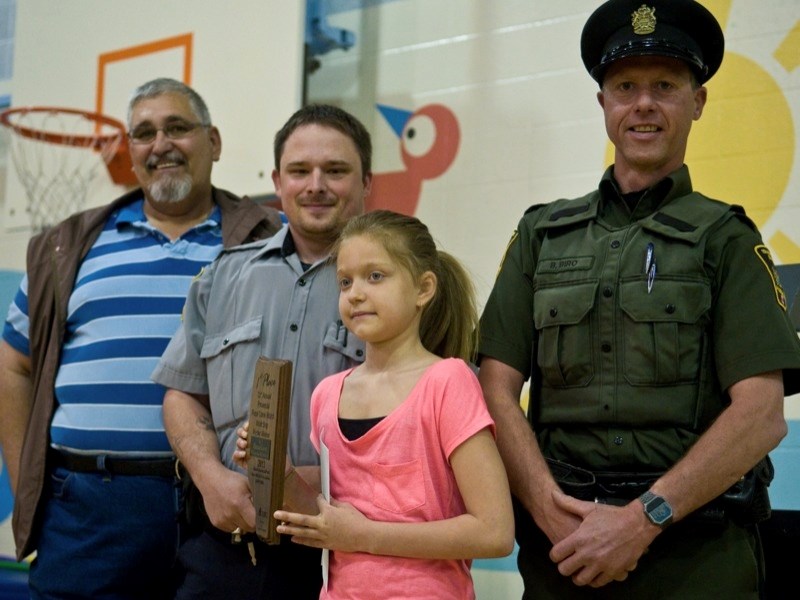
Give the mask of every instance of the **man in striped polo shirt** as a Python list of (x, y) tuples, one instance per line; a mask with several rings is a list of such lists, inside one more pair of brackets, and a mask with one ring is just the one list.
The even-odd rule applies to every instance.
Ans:
[(177, 542), (177, 515), (181, 500), (172, 451), (165, 434), (160, 410), (165, 388), (150, 381), (150, 374), (178, 325), (190, 281), (223, 248), (272, 235), (280, 226), (279, 214), (211, 185), (211, 170), (221, 151), (221, 137), (202, 98), (188, 86), (171, 79), (155, 79), (135, 89), (127, 112), (132, 163), (140, 188), (103, 207), (81, 212), (31, 239), (27, 254), (27, 272), (10, 308), (0, 344), (0, 441), (15, 497), (13, 524), (18, 560), (37, 551), (29, 573), (32, 598), (81, 597), (172, 598), (172, 570)]

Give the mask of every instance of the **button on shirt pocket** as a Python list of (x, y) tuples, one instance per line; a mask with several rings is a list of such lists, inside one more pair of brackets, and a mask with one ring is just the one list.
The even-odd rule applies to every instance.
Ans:
[[(252, 385), (252, 370), (260, 353), (260, 340), (262, 317), (258, 316), (242, 323), (235, 324), (224, 331), (206, 335), (199, 355), (206, 361), (209, 388), (211, 397), (215, 398), (214, 407), (214, 419), (215, 425), (232, 421), (243, 417), (246, 413), (247, 408), (240, 399), (245, 398), (248, 404)], [(234, 376), (233, 367), (233, 356), (235, 352), (238, 376)]]
[(323, 342), (323, 346), (337, 354), (346, 361), (341, 363), (342, 366), (331, 365), (334, 371), (340, 371), (353, 365), (364, 361), (364, 343), (354, 335), (350, 333), (343, 324), (334, 322), (328, 325)]
[(690, 383), (698, 380), (704, 341), (704, 316), (711, 306), (711, 292), (707, 282), (694, 280), (671, 280), (662, 276), (647, 294), (640, 279), (622, 282), (620, 286), (620, 306), (623, 312), (624, 365), (625, 379), (632, 384)]
[(422, 465), (421, 460), (417, 459), (409, 462), (396, 464), (372, 464), (371, 469), (373, 477), (373, 503), (379, 508), (394, 513), (405, 513), (421, 506), (425, 503), (426, 498)]

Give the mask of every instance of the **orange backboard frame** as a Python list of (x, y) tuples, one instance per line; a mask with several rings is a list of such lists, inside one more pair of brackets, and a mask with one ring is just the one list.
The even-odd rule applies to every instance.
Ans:
[[(98, 55), (98, 64), (96, 98), (96, 113), (104, 114), (106, 70), (109, 65), (114, 63), (164, 51), (179, 48), (183, 48), (183, 72), (182, 79), (187, 85), (191, 85), (193, 41), (193, 33), (188, 33), (104, 53)], [(113, 160), (108, 163), (109, 173), (115, 183), (122, 185), (133, 186), (137, 184), (136, 178), (131, 169), (131, 162), (127, 139), (123, 139)]]

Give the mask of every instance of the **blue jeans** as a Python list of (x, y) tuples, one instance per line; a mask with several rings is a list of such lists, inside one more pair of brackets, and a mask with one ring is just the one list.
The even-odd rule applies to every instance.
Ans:
[(58, 467), (51, 474), (49, 486), (45, 489), (42, 525), (38, 536), (37, 555), (31, 566), (29, 580), (32, 599), (78, 598), (105, 599), (151, 599), (172, 598), (174, 594), (174, 570), (178, 539), (178, 510), (181, 499), (177, 482), (174, 478), (139, 476), (105, 476), (101, 474), (72, 472)]

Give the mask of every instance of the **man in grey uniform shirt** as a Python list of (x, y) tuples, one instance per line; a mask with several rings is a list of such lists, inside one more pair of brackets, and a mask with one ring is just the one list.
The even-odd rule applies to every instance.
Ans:
[(267, 546), (247, 532), (240, 543), (231, 531), (254, 532), (255, 512), (246, 475), (235, 466), (236, 430), (247, 417), (255, 362), (259, 356), (292, 360), (293, 370), (289, 455), (293, 465), (318, 465), (318, 457), (310, 442), (309, 400), (314, 387), (325, 376), (345, 369), (363, 360), (363, 344), (344, 329), (339, 320), (335, 265), (327, 261), (332, 245), (346, 221), (362, 212), (371, 183), (371, 144), (369, 135), (359, 120), (333, 106), (313, 105), (297, 111), (275, 136), (275, 168), (272, 177), (289, 224), (268, 240), (241, 246), (224, 253), (195, 280), (187, 298), (182, 327), (171, 341), (152, 378), (169, 388), (164, 399), (164, 422), (171, 445), (200, 491), (208, 521), (202, 531), (191, 534), (181, 545), (178, 558), (185, 574), (177, 598), (196, 597), (318, 598), (321, 582), (320, 551), (299, 546), (284, 538), (279, 546)]

